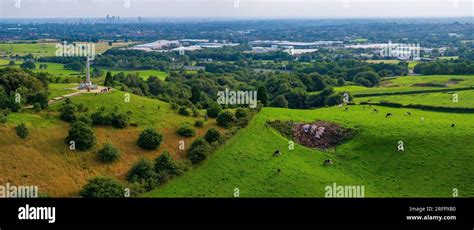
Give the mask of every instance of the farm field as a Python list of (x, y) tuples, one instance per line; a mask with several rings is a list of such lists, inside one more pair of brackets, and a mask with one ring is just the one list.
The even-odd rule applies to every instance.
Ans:
[[(26, 55), (31, 54), (36, 57), (55, 56), (56, 49), (56, 42), (40, 42), (36, 43), (0, 43), (0, 52), (4, 52), (8, 55), (12, 54), (15, 55), (25, 56)], [(112, 43), (111, 47), (107, 42), (98, 42), (94, 44), (96, 49), (96, 54), (100, 54), (112, 48), (118, 47), (122, 47), (133, 43), (127, 42), (128, 43), (122, 42)], [(78, 41), (77, 43), (82, 43)]]
[[(85, 76), (85, 74), (78, 71), (73, 70), (65, 69), (63, 64), (59, 63), (47, 62), (36, 62), (36, 68), (32, 70), (35, 72), (47, 72), (53, 75), (53, 76), (62, 77), (79, 76), (77, 75)], [(122, 72), (126, 75), (132, 73), (138, 73), (141, 78), (146, 79), (151, 76), (158, 76), (161, 80), (165, 80), (168, 75), (166, 72), (157, 70), (114, 70), (102, 67), (98, 67), (104, 72), (104, 76), (107, 71), (110, 71), (113, 75)], [(0, 68), (4, 68), (8, 67), (9, 60), (4, 59), (0, 59)], [(48, 68), (44, 69), (39, 69), (39, 64), (46, 64)], [(19, 66), (23, 61), (15, 61), (16, 67), (20, 67)]]
[(350, 85), (352, 86), (335, 87), (334, 90), (338, 92), (349, 92), (354, 95), (363, 94), (369, 94), (382, 93), (415, 91), (447, 89), (453, 89), (474, 86), (474, 75), (428, 75), (424, 76), (407, 76), (399, 77), (384, 81), (381, 82), (380, 86), (375, 87), (371, 88), (360, 86)]
[(147, 79), (151, 76), (155, 76), (161, 79), (161, 80), (165, 80), (168, 75), (166, 72), (157, 70), (116, 70), (100, 68), (103, 69), (105, 73), (106, 72), (109, 71), (114, 75), (118, 73), (123, 72), (125, 75), (133, 73), (138, 73), (138, 75), (142, 78), (146, 80)]
[[(324, 187), (333, 183), (352, 185), (365, 185), (365, 197), (452, 197), (452, 188), (458, 188), (462, 197), (473, 197), (474, 191), (470, 184), (474, 175), (474, 170), (470, 164), (474, 158), (473, 150), (474, 127), (472, 123), (474, 115), (454, 114), (420, 111), (412, 111), (413, 116), (404, 115), (407, 110), (379, 107), (380, 113), (374, 113), (371, 108), (360, 106), (351, 106), (348, 111), (338, 107), (310, 110), (297, 110), (270, 108), (264, 108), (245, 129), (241, 131), (191, 173), (187, 173), (146, 194), (147, 197), (232, 197), (236, 187), (240, 190), (240, 197), (324, 197)], [(337, 148), (337, 153), (320, 151), (296, 145), (294, 150), (288, 150), (288, 140), (272, 129), (264, 125), (266, 121), (275, 119), (311, 122), (317, 120), (331, 121), (360, 130), (358, 136)], [(396, 151), (398, 140), (404, 141), (405, 151), (401, 153)], [(323, 160), (333, 158), (334, 164), (328, 167), (323, 165)], [(282, 150), (283, 156), (273, 158), (272, 153), (277, 149)], [(387, 112), (395, 114), (390, 118), (384, 118)], [(451, 123), (456, 123), (456, 128), (450, 128)], [(281, 172), (277, 173), (279, 167)]]
[[(384, 101), (398, 103), (403, 105), (414, 104), (436, 106), (449, 107), (453, 107), (474, 108), (474, 88), (473, 90), (459, 91), (446, 92), (434, 93), (429, 93), (409, 95), (394, 95), (380, 96), (355, 98), (354, 102), (358, 103), (363, 102), (379, 102)], [(458, 101), (456, 102), (453, 101), (453, 94), (458, 94)]]
[[(92, 113), (102, 106), (109, 108), (117, 107), (121, 112), (132, 111), (131, 122), (138, 126), (130, 126), (124, 129), (118, 129), (107, 126), (94, 126), (94, 131), (97, 137), (97, 144), (90, 150), (83, 152), (77, 152), (69, 150), (69, 146), (64, 143), (70, 125), (58, 119), (58, 110), (63, 102), (51, 105), (50, 110), (34, 114), (26, 112), (22, 113), (12, 113), (8, 115), (8, 122), (0, 125), (0, 159), (0, 169), (3, 173), (0, 179), (0, 183), (31, 184), (38, 185), (41, 195), (54, 197), (75, 196), (88, 179), (100, 175), (109, 175), (124, 180), (127, 172), (134, 163), (141, 157), (154, 159), (165, 150), (169, 151), (173, 158), (180, 159), (184, 157), (187, 150), (178, 150), (178, 140), (184, 140), (187, 147), (194, 138), (183, 138), (176, 133), (178, 126), (185, 122), (194, 123), (198, 118), (178, 115), (176, 111), (170, 110), (169, 104), (157, 100), (141, 97), (131, 94), (130, 103), (124, 102), (123, 97), (125, 93), (116, 90), (105, 94), (84, 94), (70, 98), (74, 104), (84, 103), (89, 110), (88, 114)], [(163, 134), (164, 140), (159, 149), (152, 151), (143, 150), (137, 146), (136, 141), (140, 132), (147, 127), (154, 127)], [(98, 161), (96, 153), (106, 143), (111, 143), (119, 149), (122, 154), (119, 160), (112, 164), (104, 164)], [(24, 122), (30, 130), (30, 136), (25, 140), (19, 139), (15, 133), (15, 126)], [(211, 119), (206, 122), (204, 127), (196, 129), (198, 135), (202, 135), (211, 127), (216, 127), (215, 121)], [(60, 85), (53, 85), (52, 88), (60, 88)], [(26, 162), (36, 162), (32, 164)]]
[(31, 54), (36, 57), (50, 56), (54, 56), (56, 51), (56, 43), (0, 43), (0, 52), (4, 52), (8, 55), (12, 55), (10, 54), (24, 56), (30, 54)]

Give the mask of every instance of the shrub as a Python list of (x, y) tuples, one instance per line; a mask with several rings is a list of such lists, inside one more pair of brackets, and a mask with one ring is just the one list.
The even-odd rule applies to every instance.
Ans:
[(92, 147), (96, 142), (96, 138), (94, 133), (91, 127), (83, 122), (74, 122), (72, 125), (68, 135), (66, 139), (66, 143), (68, 144), (72, 141), (74, 141), (75, 145), (76, 150), (84, 151)]
[(23, 123), (19, 125), (15, 128), (17, 134), (21, 139), (25, 139), (27, 138), (29, 134), (29, 130), (28, 129), (24, 123)]
[(92, 117), (93, 124), (98, 125), (111, 125), (112, 121), (112, 119), (111, 114), (107, 113), (105, 107), (100, 107), (97, 111), (91, 114), (91, 119)]
[(216, 129), (214, 128), (210, 128), (206, 133), (204, 137), (205, 139), (208, 143), (212, 143), (219, 140), (221, 136), (220, 132)]
[(196, 164), (206, 159), (208, 152), (209, 154), (210, 149), (209, 145), (204, 138), (200, 137), (199, 137), (192, 143), (190, 151), (189, 151), (187, 156), (190, 161), (194, 164)]
[(98, 156), (101, 161), (105, 163), (110, 163), (116, 161), (120, 156), (120, 154), (117, 148), (115, 148), (112, 144), (108, 143), (102, 148), (102, 149), (98, 151)]
[(124, 197), (124, 186), (114, 179), (107, 177), (97, 177), (88, 181), (88, 183), (82, 188), (80, 192), (80, 196), (87, 198), (113, 198)]
[(237, 108), (236, 113), (235, 111), (235, 116), (238, 120), (238, 118), (243, 118), (248, 116), (248, 113), (246, 109), (242, 108)]
[(163, 139), (163, 135), (157, 132), (152, 128), (147, 128), (141, 133), (137, 142), (140, 147), (144, 149), (151, 150), (157, 149), (160, 145)]
[(188, 153), (188, 157), (190, 161), (194, 164), (196, 164), (206, 159), (206, 149), (202, 146), (198, 146), (198, 147), (191, 149)]
[(116, 113), (114, 112), (111, 117), (112, 118), (112, 122), (111, 122), (114, 127), (119, 128), (124, 128), (128, 125), (129, 121), (130, 120), (128, 115), (124, 113)]
[(187, 137), (191, 137), (196, 135), (196, 131), (187, 123), (181, 125), (178, 130), (177, 133), (182, 136)]
[(198, 120), (196, 121), (195, 122), (194, 126), (197, 127), (203, 127), (204, 125), (204, 121)]
[(60, 112), (59, 116), (61, 120), (63, 120), (67, 122), (70, 122), (75, 121), (76, 117), (75, 113), (76, 109), (76, 106), (71, 103), (64, 103), (59, 110)]
[(159, 156), (155, 159), (155, 166), (154, 164), (155, 171), (159, 176), (161, 173), (165, 173), (169, 175), (178, 175), (181, 173), (179, 168), (175, 163), (168, 152), (165, 151)]
[(220, 113), (222, 109), (220, 105), (216, 103), (212, 103), (207, 109), (206, 113), (209, 117), (213, 118), (217, 118), (219, 113)]
[(156, 186), (156, 174), (154, 170), (154, 167), (151, 161), (142, 158), (132, 166), (127, 175), (127, 181), (132, 182), (137, 182), (143, 184), (149, 190)]
[(178, 112), (179, 114), (185, 116), (189, 116), (190, 114), (190, 110), (189, 112), (188, 108), (184, 107), (180, 107), (178, 110)]
[(225, 128), (229, 128), (234, 120), (234, 116), (232, 112), (228, 111), (223, 111), (221, 112), (220, 112), (216, 120), (219, 126), (221, 126)]
[(76, 117), (76, 121), (85, 123), (86, 124), (90, 126), (92, 126), (93, 123), (92, 119), (89, 115), (85, 115), (81, 116), (77, 118)]

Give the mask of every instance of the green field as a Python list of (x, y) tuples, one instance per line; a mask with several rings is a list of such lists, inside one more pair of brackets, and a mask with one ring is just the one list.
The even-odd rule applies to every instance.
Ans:
[[(471, 163), (474, 158), (472, 151), (474, 147), (474, 129), (472, 122), (474, 115), (466, 115), (416, 111), (413, 116), (404, 116), (404, 109), (379, 108), (380, 114), (372, 113), (370, 109), (363, 106), (352, 106), (348, 112), (336, 107), (312, 110), (299, 110), (264, 108), (245, 129), (240, 132), (197, 168), (171, 181), (165, 185), (145, 195), (153, 197), (232, 197), (235, 188), (240, 189), (240, 197), (324, 197), (324, 187), (333, 183), (344, 185), (365, 185), (365, 197), (451, 197), (453, 188), (459, 189), (461, 196), (474, 196), (474, 189), (470, 186), (474, 173)], [(359, 136), (337, 148), (337, 154), (318, 151), (297, 145), (293, 151), (288, 150), (288, 141), (274, 130), (265, 126), (265, 121), (276, 119), (303, 121), (326, 120), (335, 122), (359, 129)], [(399, 139), (405, 142), (405, 151), (401, 153), (395, 150)], [(323, 166), (323, 159), (332, 158), (335, 164), (328, 167)], [(283, 151), (282, 157), (273, 157), (272, 154), (277, 148)], [(394, 114), (393, 118), (385, 118), (386, 111)], [(457, 124), (456, 128), (449, 128), (453, 121)], [(424, 116), (424, 122), (420, 121), (420, 116)], [(276, 172), (277, 168), (282, 169), (281, 173)]]
[[(36, 68), (32, 70), (35, 72), (47, 72), (55, 76), (60, 77), (81, 76), (85, 76), (85, 74), (74, 70), (65, 69), (63, 64), (59, 63), (45, 62), (36, 62)], [(138, 73), (141, 78), (146, 79), (151, 76), (158, 76), (161, 80), (165, 80), (168, 75), (166, 72), (157, 70), (122, 70), (110, 69), (102, 67), (98, 67), (104, 72), (104, 76), (107, 71), (110, 71), (113, 75), (122, 72), (126, 75), (133, 73)], [(0, 68), (4, 68), (8, 67), (9, 60), (4, 59), (0, 59)], [(44, 69), (39, 69), (39, 64), (46, 64), (48, 68)], [(23, 61), (15, 61), (16, 67), (20, 67), (19, 66)]]
[[(466, 91), (454, 91), (450, 92), (430, 93), (419, 94), (409, 95), (395, 95), (379, 96), (369, 97), (355, 98), (354, 102), (358, 103), (363, 102), (380, 102), (382, 101), (393, 102), (405, 105), (412, 104), (426, 105), (448, 107), (453, 107), (474, 108), (474, 90), (468, 90)], [(453, 94), (457, 94), (459, 99), (455, 103), (453, 99), (454, 98)]]
[[(354, 95), (361, 94), (384, 93), (393, 92), (419, 91), (428, 90), (449, 89), (453, 89), (474, 86), (474, 75), (427, 75), (425, 76), (407, 76), (399, 77), (384, 81), (381, 82), (380, 86), (375, 87), (371, 88), (360, 86), (350, 85), (352, 86), (334, 87), (335, 91), (340, 92), (349, 92)], [(427, 83), (433, 85), (415, 85), (418, 84), (425, 84)]]
[[(37, 43), (0, 43), (0, 52), (4, 52), (9, 55), (13, 54), (14, 55), (24, 56), (30, 54), (36, 57), (55, 56), (56, 50), (57, 50), (56, 45), (59, 43), (53, 42), (45, 42), (37, 41)], [(96, 54), (102, 53), (112, 48), (125, 46), (132, 43), (118, 42), (114, 43), (110, 46), (107, 42), (96, 42), (95, 45), (95, 50)], [(81, 43), (79, 40), (77, 43)]]
[(147, 79), (151, 76), (155, 76), (161, 79), (161, 80), (165, 80), (165, 79), (168, 75), (166, 72), (157, 70), (116, 70), (106, 69), (100, 68), (104, 70), (104, 72), (109, 71), (114, 75), (118, 73), (123, 72), (125, 75), (130, 74), (138, 73), (138, 75), (142, 78), (146, 80)]
[(78, 90), (74, 90), (78, 87), (78, 84), (76, 83), (73, 83), (69, 84), (49, 84), (48, 87), (49, 93), (50, 91), (49, 99), (51, 99), (68, 94), (76, 92)]
[(28, 54), (32, 54), (32, 55), (37, 57), (48, 56), (54, 56), (56, 51), (56, 43), (33, 43), (29, 44), (17, 43), (0, 43), (0, 52), (4, 52), (8, 54), (9, 55), (11, 54), (23, 56)]

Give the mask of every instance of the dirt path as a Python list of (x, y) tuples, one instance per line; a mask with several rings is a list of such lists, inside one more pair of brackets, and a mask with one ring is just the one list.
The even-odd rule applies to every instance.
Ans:
[[(104, 89), (107, 87), (99, 86), (98, 87), (98, 88), (94, 90), (86, 91), (88, 90), (79, 90), (76, 92), (67, 94), (57, 97), (54, 98), (48, 101), (48, 105), (51, 105), (59, 102), (68, 98), (69, 98), (80, 95), (84, 93), (103, 93), (100, 91)], [(29, 105), (22, 108), (26, 109), (30, 109), (33, 108), (33, 105)], [(75, 88), (72, 89), (76, 90)], [(113, 89), (109, 90), (112, 91)]]

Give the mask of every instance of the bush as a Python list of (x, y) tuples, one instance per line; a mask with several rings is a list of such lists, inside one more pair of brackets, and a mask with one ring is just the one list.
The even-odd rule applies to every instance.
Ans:
[(72, 125), (70, 131), (69, 129), (69, 134), (66, 139), (66, 143), (69, 144), (73, 140), (75, 144), (75, 148), (80, 151), (84, 151), (92, 147), (96, 142), (96, 138), (94, 133), (91, 127), (83, 122), (74, 122)]
[(152, 128), (147, 128), (141, 133), (137, 142), (137, 143), (140, 147), (144, 149), (151, 150), (157, 149), (160, 145), (163, 139), (163, 135), (157, 132)]
[(210, 128), (206, 133), (204, 137), (205, 139), (208, 143), (212, 143), (219, 140), (221, 136), (220, 132), (216, 129), (214, 128)]
[(248, 116), (248, 113), (246, 109), (242, 108), (237, 108), (236, 113), (235, 111), (235, 116), (238, 120), (238, 118), (243, 118)]
[(165, 151), (159, 156), (155, 159), (155, 166), (154, 164), (155, 172), (159, 175), (165, 173), (169, 175), (179, 175), (181, 170), (179, 168), (175, 163), (168, 152)]
[(63, 120), (67, 122), (71, 122), (76, 120), (75, 110), (76, 112), (76, 106), (71, 103), (64, 103), (59, 110), (60, 112), (59, 116), (61, 120)]
[(194, 164), (196, 164), (206, 159), (207, 155), (210, 151), (210, 149), (209, 145), (204, 138), (200, 137), (199, 137), (191, 144), (191, 148), (187, 156), (190, 161)]
[(28, 129), (24, 123), (23, 123), (19, 125), (15, 128), (17, 134), (21, 139), (25, 139), (27, 138), (29, 134), (29, 130)]
[(93, 124), (98, 125), (111, 125), (112, 123), (112, 119), (111, 114), (107, 113), (105, 107), (100, 107), (97, 111), (91, 114), (91, 119), (92, 117)]
[(117, 128), (124, 128), (128, 125), (129, 121), (130, 120), (128, 115), (124, 113), (113, 113), (111, 117), (112, 119), (112, 125)]
[(80, 196), (87, 198), (113, 198), (124, 197), (124, 186), (114, 179), (107, 177), (96, 177), (88, 182), (80, 191)]
[(221, 112), (220, 112), (216, 120), (219, 126), (221, 126), (225, 128), (229, 128), (234, 120), (234, 116), (232, 112), (228, 111), (223, 111)]
[(204, 121), (198, 120), (196, 121), (195, 122), (194, 126), (197, 127), (203, 127), (204, 125)]
[(154, 170), (154, 167), (151, 161), (150, 161), (143, 158), (136, 163), (135, 163), (129, 171), (127, 175), (127, 181), (132, 182), (130, 183), (137, 182), (143, 184), (149, 190), (156, 186), (156, 174)]
[(116, 161), (120, 156), (120, 154), (117, 148), (115, 148), (112, 144), (108, 143), (102, 148), (102, 149), (98, 151), (98, 156), (101, 161), (105, 163), (110, 163)]
[(219, 113), (220, 113), (222, 109), (220, 105), (216, 103), (212, 103), (207, 109), (206, 113), (207, 115), (208, 116), (212, 118), (217, 118)]
[(196, 131), (187, 123), (181, 125), (178, 130), (177, 133), (182, 136), (187, 137), (191, 137), (196, 135)]
[(190, 111), (185, 107), (180, 107), (178, 110), (178, 112), (179, 114), (184, 116), (188, 116), (190, 115)]
[(76, 117), (76, 121), (85, 123), (86, 124), (90, 126), (92, 126), (93, 122), (91, 117), (87, 115), (82, 115), (84, 116), (81, 116), (77, 118)]

